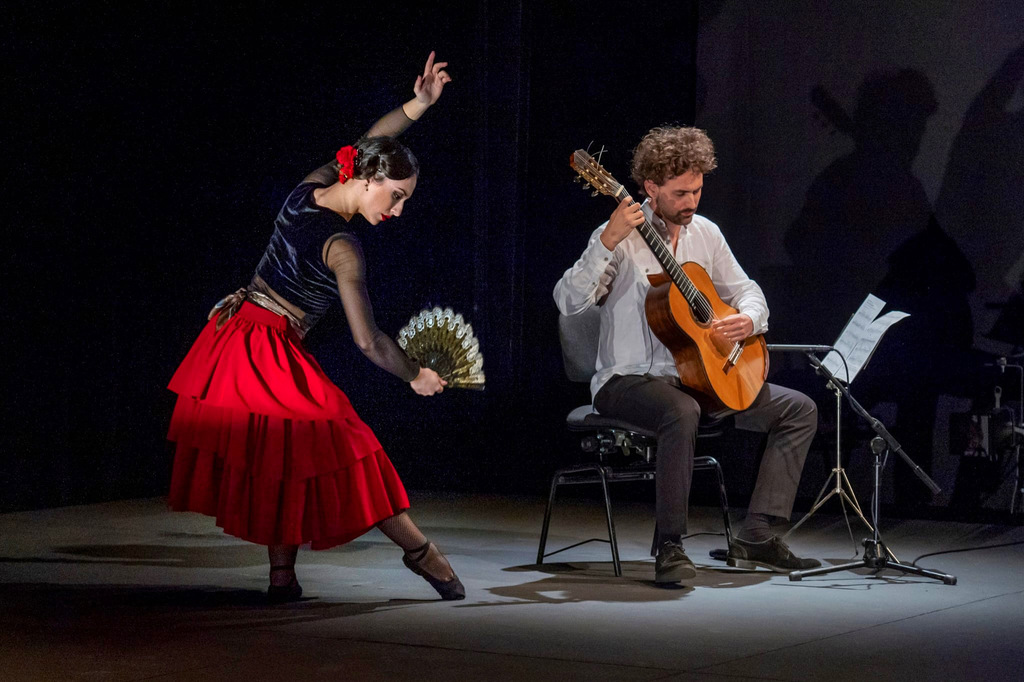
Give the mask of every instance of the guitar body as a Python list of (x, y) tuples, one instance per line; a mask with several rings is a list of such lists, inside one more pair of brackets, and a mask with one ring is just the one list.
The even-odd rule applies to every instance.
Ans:
[[(712, 335), (710, 322), (703, 322), (696, 317), (686, 299), (666, 273), (649, 277), (651, 287), (645, 302), (647, 319), (653, 332), (672, 353), (682, 383), (730, 409), (743, 410), (750, 406), (760, 391), (767, 377), (768, 359), (766, 344), (762, 335), (751, 336), (742, 343), (742, 354), (730, 361), (735, 345), (719, 341)], [(681, 265), (682, 270), (709, 303), (715, 318), (720, 319), (738, 312), (719, 297), (706, 271), (698, 263), (688, 262)]]

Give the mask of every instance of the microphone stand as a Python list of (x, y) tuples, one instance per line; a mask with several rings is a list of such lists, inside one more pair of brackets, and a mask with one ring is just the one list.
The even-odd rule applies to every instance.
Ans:
[(818, 371), (828, 378), (829, 384), (837, 393), (837, 404), (841, 395), (846, 398), (855, 413), (864, 418), (878, 435), (871, 442), (871, 448), (874, 455), (874, 495), (872, 503), (873, 524), (868, 524), (872, 529), (872, 537), (863, 540), (864, 552), (861, 560), (844, 564), (791, 572), (788, 577), (792, 581), (799, 581), (804, 577), (824, 574), (856, 568), (868, 568), (878, 571), (888, 568), (939, 580), (950, 585), (955, 585), (957, 580), (955, 576), (899, 562), (881, 539), (878, 529), (878, 523), (881, 493), (881, 470), (884, 463), (882, 455), (887, 451), (896, 452), (911, 468), (917, 477), (934, 493), (941, 492), (939, 486), (917, 465), (909, 457), (898, 442), (880, 421), (869, 414), (853, 397), (846, 386), (833, 375), (810, 351), (807, 355)]

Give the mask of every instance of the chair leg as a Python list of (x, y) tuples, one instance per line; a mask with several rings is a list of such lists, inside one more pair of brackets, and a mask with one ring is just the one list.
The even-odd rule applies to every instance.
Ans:
[(727, 545), (731, 545), (733, 540), (726, 490), (722, 468), (717, 460), (709, 457), (709, 464), (714, 467), (718, 479), (720, 502)]
[(556, 495), (557, 487), (561, 473), (560, 471), (555, 473), (552, 480), (542, 528), (536, 563), (539, 565), (543, 564), (544, 556), (548, 534), (552, 510)]
[(604, 497), (607, 523), (613, 561), (614, 575), (621, 578), (622, 573), (615, 532), (614, 523), (611, 510), (611, 505), (606, 474), (604, 467), (599, 467), (598, 469)]

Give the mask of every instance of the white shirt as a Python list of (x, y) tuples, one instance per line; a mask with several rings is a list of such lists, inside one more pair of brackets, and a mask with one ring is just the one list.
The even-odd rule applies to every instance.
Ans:
[[(671, 353), (651, 331), (645, 313), (645, 299), (650, 286), (647, 275), (662, 273), (662, 267), (640, 234), (635, 229), (610, 252), (599, 238), (606, 226), (606, 222), (595, 230), (580, 259), (566, 271), (554, 288), (554, 300), (563, 315), (578, 314), (590, 308), (607, 292), (607, 298), (601, 307), (600, 339), (595, 374), (590, 382), (592, 397), (614, 375), (652, 374), (658, 376), (676, 376), (677, 372)], [(678, 263), (695, 262), (706, 270), (722, 300), (752, 319), (755, 335), (766, 332), (769, 312), (762, 290), (741, 268), (717, 225), (700, 215), (694, 215), (691, 224), (681, 227), (673, 256)], [(666, 226), (645, 200), (642, 208), (649, 221), (663, 237), (669, 250)]]

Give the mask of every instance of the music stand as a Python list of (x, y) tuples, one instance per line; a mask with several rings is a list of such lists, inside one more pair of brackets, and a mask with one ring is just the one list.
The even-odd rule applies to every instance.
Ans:
[[(870, 532), (874, 532), (874, 527), (865, 517), (843, 465), (842, 435), (843, 429), (843, 392), (838, 386), (839, 380), (826, 369), (822, 367), (820, 361), (813, 353), (835, 351), (834, 346), (788, 344), (784, 343), (768, 343), (768, 350), (804, 352), (811, 360), (811, 365), (823, 371), (818, 373), (826, 376), (825, 386), (836, 394), (836, 464), (828, 475), (810, 510), (781, 537), (783, 541), (789, 537), (831, 498), (838, 497), (851, 542), (853, 542), (853, 529), (850, 525), (850, 519), (846, 509), (848, 503)], [(832, 489), (827, 489), (834, 475), (836, 479), (836, 484)], [(895, 554), (887, 551), (893, 562), (898, 560)]]
[[(768, 344), (768, 351), (791, 351), (804, 352), (811, 360), (814, 367), (821, 367), (828, 378), (826, 386), (834, 392), (836, 400), (836, 422), (835, 464), (810, 510), (782, 536), (784, 541), (830, 499), (834, 496), (838, 497), (851, 540), (853, 540), (853, 532), (849, 522), (846, 505), (849, 504), (870, 532), (874, 532), (874, 527), (866, 518), (858, 501), (843, 467), (841, 453), (841, 422), (843, 393), (837, 386), (838, 381), (827, 369), (823, 368), (819, 360), (813, 353), (818, 352), (828, 352), (834, 350), (831, 346), (820, 346), (780, 344)], [(835, 477), (835, 486), (828, 490), (833, 477)], [(889, 557), (896, 562), (897, 557), (889, 551)]]
[(937, 484), (903, 451), (902, 447), (879, 420), (871, 416), (853, 397), (846, 386), (836, 378), (812, 353), (808, 352), (808, 356), (816, 369), (828, 378), (831, 386), (846, 398), (854, 412), (868, 421), (873, 430), (878, 434), (871, 442), (871, 448), (874, 455), (874, 495), (872, 503), (872, 538), (863, 540), (864, 552), (861, 560), (843, 564), (791, 572), (788, 577), (792, 581), (799, 581), (804, 577), (824, 574), (856, 568), (867, 568), (879, 571), (888, 568), (939, 580), (950, 585), (955, 585), (957, 580), (955, 576), (899, 562), (881, 539), (878, 529), (878, 522), (881, 493), (881, 470), (883, 463), (882, 454), (888, 451), (897, 453), (912, 469), (915, 474), (934, 494), (942, 491)]

